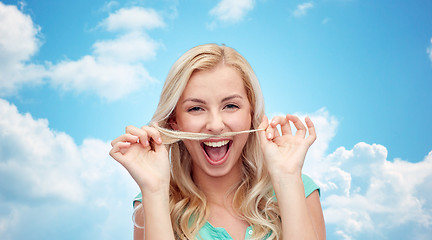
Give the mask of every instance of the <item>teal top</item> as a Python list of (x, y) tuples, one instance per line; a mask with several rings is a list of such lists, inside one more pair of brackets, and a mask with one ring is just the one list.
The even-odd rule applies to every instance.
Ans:
[[(209, 240), (232, 240), (232, 238), (224, 228), (212, 226), (209, 222), (206, 222), (203, 227), (199, 231), (199, 237), (196, 239)], [(320, 189), (310, 177), (306, 175), (302, 174), (302, 179), (304, 186), (305, 193), (305, 197), (307, 197), (317, 189), (320, 195)], [(252, 225), (246, 229), (245, 240), (249, 240), (253, 232)], [(135, 198), (133, 202), (139, 201), (140, 203), (142, 200), (142, 195), (140, 192)], [(263, 238), (266, 239), (268, 238)]]
[[(224, 228), (218, 227), (214, 227), (208, 222), (206, 222), (199, 232), (199, 237), (196, 237), (197, 240), (231, 240), (233, 239)], [(252, 227), (253, 226), (249, 226), (246, 231), (245, 238), (245, 240), (251, 239), (250, 238), (253, 232)], [(268, 238), (263, 238), (266, 239)]]

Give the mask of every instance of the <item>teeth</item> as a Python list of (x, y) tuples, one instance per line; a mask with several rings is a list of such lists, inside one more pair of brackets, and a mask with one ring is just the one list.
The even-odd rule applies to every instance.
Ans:
[(212, 147), (220, 147), (224, 145), (228, 144), (229, 140), (223, 140), (225, 141), (213, 142), (204, 142), (203, 141), (204, 145)]

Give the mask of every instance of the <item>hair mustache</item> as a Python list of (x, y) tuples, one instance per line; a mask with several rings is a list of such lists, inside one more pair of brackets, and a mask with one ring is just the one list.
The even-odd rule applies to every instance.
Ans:
[(161, 134), (162, 143), (165, 144), (172, 144), (182, 140), (203, 140), (211, 138), (218, 138), (229, 137), (241, 134), (250, 133), (261, 131), (263, 131), (266, 129), (253, 129), (241, 131), (233, 132), (228, 132), (220, 134), (216, 134), (198, 133), (180, 131), (164, 128), (159, 126), (155, 124), (150, 125), (157, 129)]

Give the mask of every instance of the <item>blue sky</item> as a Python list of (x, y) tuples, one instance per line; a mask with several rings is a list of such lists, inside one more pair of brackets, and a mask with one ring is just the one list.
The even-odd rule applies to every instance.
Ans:
[(317, 127), (318, 139), (307, 156), (304, 170), (319, 183), (329, 239), (428, 239), (432, 233), (432, 202), (430, 181), (432, 177), (432, 109), (432, 1), (387, 1), (341, 0), (306, 1), (243, 0), (239, 1), (214, 0), (196, 1), (153, 0), (143, 1), (15, 1), (0, 1), (0, 239), (127, 239), (132, 237), (131, 200), (138, 189), (125, 170), (108, 156), (109, 142), (124, 131), (126, 125), (142, 126), (149, 121), (156, 106), (163, 82), (170, 67), (179, 56), (193, 46), (205, 43), (225, 44), (236, 49), (248, 59), (260, 80), (265, 97), (267, 114), (295, 113), (301, 116), (310, 115)]

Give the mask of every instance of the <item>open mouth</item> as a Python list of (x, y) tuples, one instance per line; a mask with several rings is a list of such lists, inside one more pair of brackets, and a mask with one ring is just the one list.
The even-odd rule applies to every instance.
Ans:
[(210, 141), (204, 141), (200, 144), (202, 148), (205, 153), (207, 160), (213, 165), (222, 164), (227, 157), (230, 149), (230, 147), (232, 144), (232, 140), (230, 140), (224, 139), (226, 140)]

